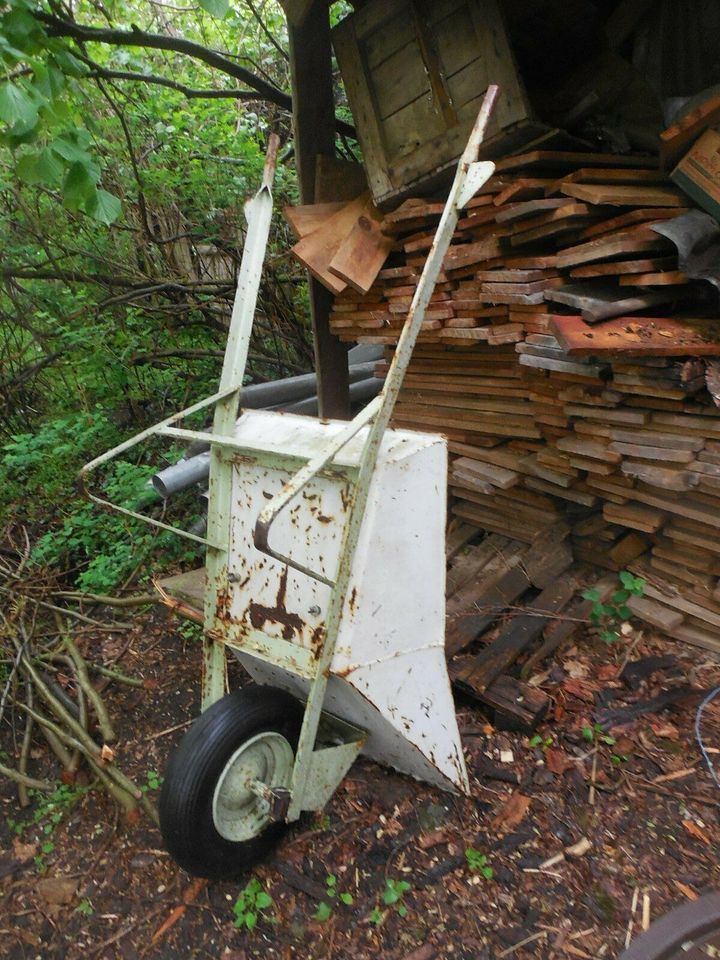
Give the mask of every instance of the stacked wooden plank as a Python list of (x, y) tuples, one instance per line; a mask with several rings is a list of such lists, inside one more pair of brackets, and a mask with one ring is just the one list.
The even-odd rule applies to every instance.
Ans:
[[(701, 288), (679, 273), (675, 247), (649, 225), (684, 212), (686, 200), (660, 173), (636, 162), (624, 168), (621, 160), (537, 153), (500, 162), (495, 176), (468, 205), (448, 254), (395, 412), (398, 425), (441, 431), (448, 436), (450, 454), (450, 509), (457, 520), (530, 546), (564, 523), (576, 558), (611, 570), (636, 569), (648, 578), (647, 596), (636, 603), (636, 614), (684, 639), (720, 650), (720, 548), (714, 548), (720, 521), (720, 417), (706, 386), (706, 356), (720, 356), (720, 342)], [(380, 231), (393, 240), (391, 253), (364, 298), (352, 289), (337, 295), (330, 325), (341, 338), (384, 343), (389, 350), (377, 373), (385, 372), (430, 246), (442, 206), (426, 201), (408, 201), (385, 217)]]

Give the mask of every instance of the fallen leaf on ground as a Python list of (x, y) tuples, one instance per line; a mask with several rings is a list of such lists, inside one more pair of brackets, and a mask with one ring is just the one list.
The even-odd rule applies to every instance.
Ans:
[(71, 902), (75, 894), (77, 883), (76, 879), (64, 877), (54, 877), (50, 878), (45, 878), (37, 882), (37, 892), (48, 904), (63, 905)]
[(100, 760), (104, 763), (109, 763), (113, 762), (115, 756), (114, 751), (111, 747), (106, 744), (103, 744), (100, 754)]
[(530, 806), (531, 799), (518, 791), (511, 795), (494, 819), (492, 824), (493, 830), (501, 830), (506, 832), (515, 828), (524, 818)]
[(680, 881), (674, 879), (673, 882), (676, 887), (687, 899), (692, 900), (696, 900), (700, 897), (692, 888), (685, 884)]
[(668, 722), (657, 721), (650, 724), (653, 733), (658, 737), (669, 739), (675, 741), (679, 739), (679, 731), (677, 727)]
[(708, 845), (712, 845), (709, 838), (699, 826), (692, 821), (688, 820), (683, 820), (682, 825), (690, 835), (703, 842)]
[(585, 679), (588, 675), (588, 666), (580, 661), (570, 659), (563, 662), (562, 667), (571, 679)]
[(447, 834), (441, 830), (437, 830), (433, 832), (424, 834), (421, 834), (418, 840), (418, 846), (423, 850), (427, 850), (440, 844), (448, 842)]
[(567, 679), (562, 683), (562, 687), (566, 693), (577, 698), (589, 703), (594, 703), (595, 699), (594, 695), (596, 688), (590, 683), (571, 679)]
[(603, 664), (598, 667), (596, 673), (597, 679), (603, 681), (607, 681), (616, 679), (618, 675), (618, 667), (614, 664)]
[(16, 858), (21, 861), (26, 861), (33, 858), (38, 852), (38, 843), (24, 843), (18, 838), (13, 839), (13, 853)]
[(562, 749), (556, 748), (548, 748), (545, 754), (545, 762), (548, 769), (554, 774), (561, 776), (574, 765), (573, 762)]

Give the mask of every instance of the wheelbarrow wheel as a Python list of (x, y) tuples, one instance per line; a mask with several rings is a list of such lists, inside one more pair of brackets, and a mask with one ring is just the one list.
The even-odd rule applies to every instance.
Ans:
[(207, 709), (189, 730), (172, 756), (166, 771), (159, 802), (160, 828), (166, 847), (175, 860), (192, 875), (218, 880), (236, 879), (270, 852), (287, 828), (286, 822), (272, 822), (267, 803), (248, 785), (255, 780), (273, 787), (288, 787), (303, 715), (302, 707), (292, 696), (276, 688), (252, 685), (227, 695)]

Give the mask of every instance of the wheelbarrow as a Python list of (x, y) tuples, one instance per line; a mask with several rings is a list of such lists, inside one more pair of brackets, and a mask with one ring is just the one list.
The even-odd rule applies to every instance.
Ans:
[[(444, 655), (445, 528), (447, 452), (443, 436), (388, 428), (389, 420), (461, 209), (491, 175), (495, 165), (476, 159), (498, 89), (490, 86), (463, 155), (381, 393), (350, 422), (327, 421), (284, 413), (241, 409), (242, 386), (270, 221), (277, 138), (271, 137), (261, 188), (246, 208), (248, 227), (219, 388), (215, 394), (137, 435), (84, 467), (83, 476), (154, 434), (211, 445), (207, 535), (202, 537), (87, 494), (98, 503), (206, 545), (202, 698), (202, 713), (178, 746), (166, 770), (159, 803), (161, 833), (171, 855), (191, 874), (217, 879), (235, 879), (267, 853), (301, 812), (322, 810), (359, 754), (449, 791), (468, 793), (468, 782)], [(239, 660), (254, 682), (227, 694), (226, 653), (229, 649)], [(177, 422), (209, 406), (214, 406), (213, 432), (184, 429)]]

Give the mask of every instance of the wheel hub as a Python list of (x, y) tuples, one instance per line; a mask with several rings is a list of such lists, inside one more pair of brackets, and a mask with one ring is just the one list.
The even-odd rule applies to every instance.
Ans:
[(294, 760), (294, 751), (284, 736), (274, 732), (263, 732), (243, 743), (229, 759), (218, 780), (213, 797), (212, 810), (215, 829), (225, 839), (232, 842), (239, 842), (251, 839), (259, 834), (272, 820), (270, 804), (266, 798), (269, 791), (278, 788), (287, 789), (290, 784)]

